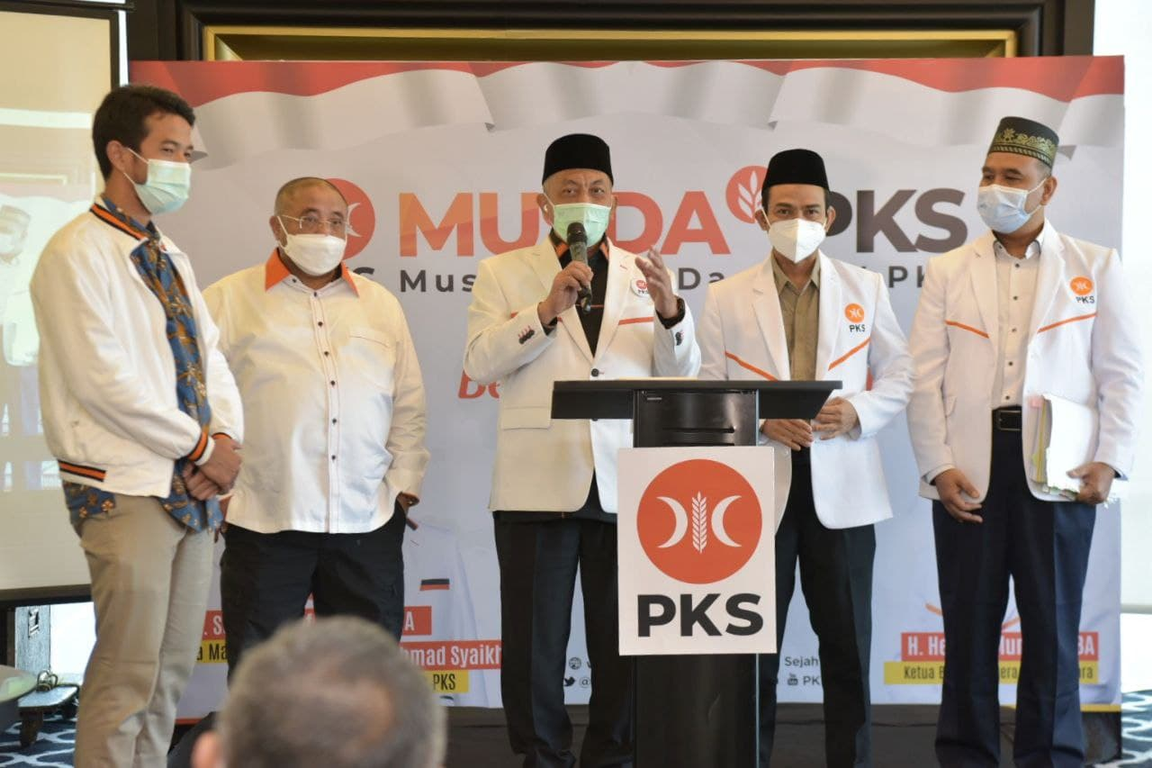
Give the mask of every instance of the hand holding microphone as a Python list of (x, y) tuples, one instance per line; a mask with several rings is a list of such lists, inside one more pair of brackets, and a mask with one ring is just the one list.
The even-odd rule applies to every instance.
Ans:
[(579, 303), (583, 312), (591, 311), (591, 289), (592, 271), (587, 262), (587, 238), (583, 226), (574, 222), (568, 229), (569, 237), (568, 242), (572, 259), (568, 266), (556, 275), (548, 295), (537, 307), (540, 322), (546, 326), (550, 326), (560, 314)]
[[(588, 266), (587, 250), (588, 246), (586, 230), (580, 222), (572, 222), (567, 228), (567, 242), (571, 256), (572, 262)], [(592, 295), (590, 285), (590, 273), (587, 285), (581, 285), (578, 298), (579, 310), (587, 315), (591, 310)]]

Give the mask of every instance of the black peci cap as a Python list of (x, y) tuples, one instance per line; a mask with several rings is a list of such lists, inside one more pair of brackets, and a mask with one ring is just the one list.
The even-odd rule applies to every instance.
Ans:
[(1050, 168), (1054, 165), (1056, 154), (1059, 144), (1059, 138), (1055, 131), (1040, 123), (1023, 117), (1010, 116), (1002, 118), (987, 153), (1002, 152), (1020, 154), (1040, 160)]
[(599, 137), (588, 134), (571, 134), (561, 137), (552, 142), (546, 151), (543, 171), (542, 182), (555, 173), (560, 171), (579, 168), (603, 171), (614, 184), (611, 166), (609, 146)]

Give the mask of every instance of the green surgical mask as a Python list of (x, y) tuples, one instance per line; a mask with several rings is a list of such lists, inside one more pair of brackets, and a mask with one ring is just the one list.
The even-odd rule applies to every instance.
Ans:
[(549, 199), (553, 209), (553, 229), (562, 241), (567, 241), (567, 233), (569, 225), (577, 222), (583, 225), (587, 234), (588, 245), (592, 246), (600, 242), (606, 233), (612, 209), (611, 207), (592, 203), (581, 203), (555, 204)]

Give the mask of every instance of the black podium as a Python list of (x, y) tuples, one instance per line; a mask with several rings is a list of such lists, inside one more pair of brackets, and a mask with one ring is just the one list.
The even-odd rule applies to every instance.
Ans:
[[(756, 446), (760, 418), (813, 418), (841, 381), (702, 381), (683, 379), (633, 379), (596, 381), (559, 381), (554, 386), (551, 416), (555, 419), (632, 419), (634, 447), (701, 446)], [(759, 740), (758, 671), (756, 655), (636, 656), (634, 726), (636, 768), (755, 768), (758, 763)]]

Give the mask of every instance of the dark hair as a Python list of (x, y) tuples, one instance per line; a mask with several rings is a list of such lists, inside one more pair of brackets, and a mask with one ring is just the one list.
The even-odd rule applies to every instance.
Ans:
[[(768, 212), (769, 198), (771, 187), (765, 187), (762, 191), (762, 196), (761, 205), (766, 214)], [(830, 206), (830, 190), (824, 187), (824, 205), (826, 209)]]
[(182, 97), (165, 89), (147, 85), (126, 85), (115, 89), (107, 94), (94, 115), (92, 133), (95, 152), (102, 175), (106, 180), (112, 172), (112, 165), (107, 155), (107, 143), (117, 141), (125, 146), (137, 151), (148, 132), (146, 119), (157, 114), (176, 114), (183, 118), (192, 126), (196, 120), (192, 108)]

